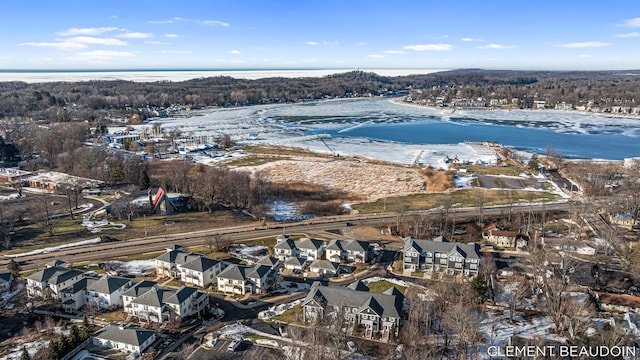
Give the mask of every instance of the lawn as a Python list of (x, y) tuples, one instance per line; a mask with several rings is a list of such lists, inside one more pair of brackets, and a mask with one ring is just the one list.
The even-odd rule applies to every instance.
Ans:
[(259, 146), (247, 146), (243, 149), (248, 153), (261, 154), (266, 154), (284, 156), (296, 156), (319, 157), (329, 158), (334, 157), (329, 154), (325, 154), (317, 152), (313, 152), (297, 148), (277, 147), (267, 147), (257, 145)]
[(126, 319), (127, 315), (121, 310), (117, 310), (115, 311), (96, 314), (95, 318), (102, 321), (109, 322), (122, 322)]
[(451, 207), (456, 208), (477, 206), (482, 203), (485, 206), (506, 205), (512, 203), (543, 202), (555, 201), (561, 199), (558, 195), (546, 192), (521, 190), (513, 190), (501, 189), (497, 190), (475, 189), (461, 189), (448, 193), (440, 193), (418, 194), (380, 199), (374, 202), (367, 203), (353, 204), (352, 208), (359, 211), (362, 214), (377, 213), (381, 213), (385, 211), (401, 211), (424, 210), (436, 208), (447, 204)]
[(274, 321), (278, 321), (286, 323), (290, 323), (298, 321), (301, 317), (302, 309), (302, 305), (298, 304), (289, 309), (282, 313), (282, 314), (271, 317), (270, 320)]
[(491, 166), (473, 165), (470, 166), (461, 166), (460, 168), (466, 169), (468, 173), (484, 175), (498, 175), (517, 176), (526, 170), (521, 166), (510, 165), (504, 166)]
[(259, 156), (250, 155), (250, 156), (243, 157), (228, 161), (223, 163), (224, 166), (231, 167), (257, 166), (267, 163), (287, 159), (287, 157), (279, 157), (275, 156), (275, 155), (271, 157)]
[(379, 281), (374, 282), (370, 282), (366, 285), (369, 287), (369, 291), (375, 293), (382, 293), (392, 287), (396, 287), (400, 292), (404, 294), (406, 287), (392, 283), (386, 280), (381, 280)]

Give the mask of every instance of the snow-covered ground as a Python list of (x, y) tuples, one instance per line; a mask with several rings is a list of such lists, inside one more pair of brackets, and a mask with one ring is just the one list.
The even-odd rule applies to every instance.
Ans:
[(109, 261), (104, 264), (109, 268), (114, 271), (119, 270), (124, 274), (132, 275), (136, 276), (150, 274), (155, 268), (155, 260), (134, 260), (129, 262), (113, 261)]
[(280, 315), (286, 311), (303, 302), (301, 300), (296, 300), (289, 303), (277, 305), (273, 306), (267, 310), (263, 311), (258, 314), (258, 318), (264, 320), (268, 319), (275, 316)]
[(92, 239), (77, 242), (50, 247), (35, 250), (23, 253), (8, 255), (4, 256), (12, 258), (19, 257), (47, 253), (53, 252), (64, 249), (73, 247), (86, 245), (98, 243), (102, 240), (100, 237)]
[(86, 216), (81, 224), (86, 227), (91, 233), (97, 233), (108, 230), (122, 230), (126, 228), (126, 224), (119, 224), (110, 222), (106, 219), (98, 220), (89, 220)]

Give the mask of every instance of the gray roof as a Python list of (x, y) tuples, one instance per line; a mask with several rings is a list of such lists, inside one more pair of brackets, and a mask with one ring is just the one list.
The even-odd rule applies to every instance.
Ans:
[(95, 279), (89, 278), (82, 278), (69, 287), (68, 287), (64, 289), (60, 292), (75, 294), (81, 291), (86, 291), (87, 287), (89, 281), (95, 281)]
[(371, 244), (365, 241), (355, 240), (349, 240), (344, 244), (343, 245), (345, 250), (350, 251), (359, 251), (366, 252), (370, 249)]
[(369, 290), (368, 286), (363, 282), (360, 280), (357, 281), (347, 286), (349, 288), (353, 290), (359, 291), (363, 291), (368, 292)]
[(47, 282), (54, 285), (59, 284), (69, 279), (83, 274), (83, 272), (75, 269), (68, 269), (64, 267), (55, 266), (53, 267), (48, 267), (43, 270), (37, 272), (28, 276), (27, 278), (39, 282)]
[(139, 346), (141, 345), (155, 334), (154, 331), (136, 327), (127, 327), (110, 324), (97, 332), (93, 336), (97, 338), (130, 345)]
[(251, 268), (245, 273), (248, 278), (252, 278), (253, 279), (257, 278), (261, 278), (268, 274), (271, 270), (271, 267), (267, 265), (258, 265), (256, 266)]
[(337, 273), (339, 266), (339, 264), (328, 260), (314, 260), (309, 266), (309, 268), (318, 268), (326, 270), (336, 271)]
[(286, 240), (278, 242), (274, 247), (274, 249), (276, 249), (291, 250), (296, 249), (296, 245), (294, 241), (290, 239), (286, 239)]
[(344, 245), (342, 240), (331, 240), (327, 246), (326, 249), (329, 250), (340, 250), (340, 251), (344, 250), (343, 244)]
[(308, 249), (317, 250), (321, 248), (324, 244), (324, 241), (316, 239), (309, 238), (307, 237), (303, 237), (297, 241), (295, 245), (299, 248), (304, 249)]
[(220, 261), (209, 258), (205, 256), (199, 256), (192, 259), (188, 262), (183, 264), (181, 268), (202, 272), (204, 272), (216, 266)]
[(197, 293), (197, 289), (193, 287), (187, 286), (183, 286), (177, 290), (172, 294), (166, 297), (165, 303), (176, 304), (180, 305), (187, 299), (195, 293)]
[(341, 307), (346, 306), (352, 308), (357, 308), (361, 311), (368, 307), (375, 311), (380, 316), (400, 318), (403, 310), (403, 297), (391, 295), (361, 291), (357, 291), (346, 287), (328, 286), (322, 286), (319, 282), (315, 282), (312, 286), (309, 292), (303, 301), (303, 306), (314, 300), (324, 306), (328, 306)]
[(404, 239), (404, 252), (412, 248), (419, 252), (427, 252), (452, 254), (456, 252), (463, 256), (466, 259), (480, 259), (479, 248), (478, 244), (468, 244), (456, 242), (447, 242), (446, 239), (439, 241), (422, 240), (409, 237)]
[(144, 280), (134, 284), (131, 288), (128, 289), (121, 295), (126, 296), (133, 297), (135, 298), (145, 293), (151, 289), (153, 287), (157, 285), (157, 282), (148, 280)]
[(165, 299), (169, 297), (175, 293), (175, 289), (159, 288), (150, 288), (147, 292), (135, 298), (132, 302), (133, 303), (155, 307), (161, 307), (165, 304)]
[(255, 263), (258, 265), (266, 265), (271, 267), (275, 266), (279, 263), (279, 259), (275, 257), (271, 256), (265, 256), (261, 258)]
[(303, 266), (306, 262), (306, 258), (294, 257), (288, 257), (285, 261), (285, 265)]
[(203, 255), (195, 253), (182, 251), (183, 250), (170, 250), (155, 258), (166, 263), (173, 263), (183, 265), (199, 257), (203, 257)]
[(231, 264), (225, 268), (218, 276), (220, 278), (236, 280), (244, 281), (247, 278), (245, 273), (248, 267), (235, 264)]
[(105, 275), (99, 279), (94, 281), (89, 282), (87, 286), (87, 290), (92, 291), (103, 294), (110, 294), (132, 282), (132, 280), (128, 278)]

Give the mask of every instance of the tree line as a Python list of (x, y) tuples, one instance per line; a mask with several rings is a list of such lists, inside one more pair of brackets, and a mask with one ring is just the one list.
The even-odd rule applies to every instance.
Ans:
[(388, 77), (361, 71), (356, 71), (322, 77), (292, 78), (237, 79), (229, 77), (216, 77), (196, 79), (179, 82), (138, 82), (119, 80), (109, 81), (62, 82), (40, 83), (8, 82), (0, 83), (0, 119), (20, 119), (44, 123), (87, 121), (92, 124), (104, 124), (115, 118), (127, 119), (136, 114), (143, 120), (154, 115), (153, 110), (176, 106), (201, 107), (228, 107), (258, 104), (295, 102), (327, 98), (392, 94), (401, 91), (420, 89), (413, 94), (417, 97), (440, 93), (445, 89), (454, 89), (453, 93), (468, 98), (486, 97), (531, 99), (546, 100), (552, 103), (563, 101), (575, 104), (592, 99), (596, 106), (619, 105), (636, 105), (640, 95), (640, 79), (629, 72), (615, 71), (581, 72), (505, 71), (494, 71), (467, 69), (419, 75)]

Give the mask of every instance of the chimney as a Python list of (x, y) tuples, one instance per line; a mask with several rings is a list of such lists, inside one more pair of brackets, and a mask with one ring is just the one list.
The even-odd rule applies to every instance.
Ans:
[(153, 207), (153, 204), (151, 192), (151, 188), (148, 189), (148, 194), (149, 206), (150, 208)]

